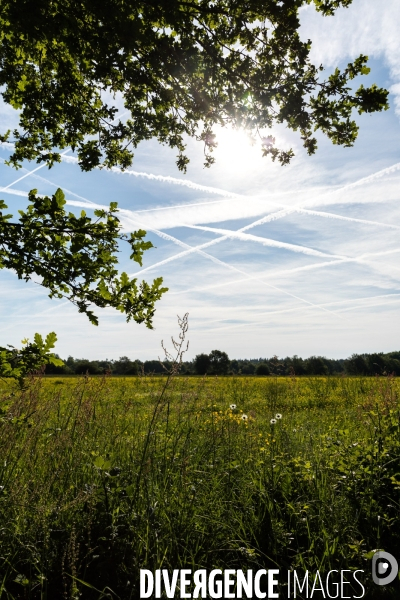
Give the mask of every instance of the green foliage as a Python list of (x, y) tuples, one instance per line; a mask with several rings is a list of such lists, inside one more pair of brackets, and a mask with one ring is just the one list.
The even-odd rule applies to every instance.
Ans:
[(36, 332), (33, 343), (26, 339), (22, 341), (23, 347), (19, 350), (11, 346), (5, 347), (0, 347), (0, 377), (11, 377), (18, 381), (21, 388), (24, 387), (27, 376), (38, 371), (45, 365), (50, 364), (59, 367), (63, 365), (63, 361), (56, 357), (50, 350), (54, 348), (57, 337), (55, 333), (51, 332), (46, 337), (44, 341), (40, 334)]
[[(178, 150), (177, 167), (185, 172), (189, 160), (185, 153), (185, 135), (194, 136), (205, 144), (205, 166), (213, 164), (212, 152), (216, 145), (213, 129), (216, 124), (247, 128), (255, 133), (281, 122), (299, 133), (309, 154), (313, 154), (317, 147), (314, 131), (319, 128), (336, 144), (352, 146), (357, 136), (357, 127), (352, 117), (353, 111), (372, 112), (386, 109), (388, 92), (375, 86), (354, 91), (347, 85), (356, 75), (367, 75), (366, 56), (357, 57), (342, 73), (338, 70), (325, 80), (321, 79), (321, 68), (309, 60), (311, 41), (301, 42), (299, 35), (299, 10), (306, 4), (313, 4), (323, 15), (333, 15), (337, 8), (350, 6), (352, 0), (233, 0), (194, 0), (190, 2), (179, 0), (139, 0), (127, 3), (122, 0), (45, 2), (36, 0), (3, 0), (0, 10), (0, 83), (4, 100), (20, 112), (19, 127), (12, 133), (16, 148), (9, 162), (17, 167), (25, 159), (52, 164), (60, 159), (59, 149), (70, 147), (77, 151), (81, 168), (87, 171), (99, 165), (129, 167), (134, 150), (141, 141), (153, 138)], [(286, 165), (294, 151), (276, 148), (274, 139), (270, 136), (262, 152)], [(116, 116), (117, 110), (108, 98), (121, 93), (128, 117), (124, 120)], [(8, 131), (1, 139), (11, 139)]]
[(230, 361), (228, 356), (225, 352), (218, 350), (212, 350), (209, 356), (211, 369), (211, 373), (218, 375), (225, 375), (228, 373)]
[(224, 352), (219, 350), (212, 350), (208, 355), (203, 353), (196, 356), (193, 364), (195, 373), (201, 375), (209, 374), (210, 375), (226, 375), (229, 369), (230, 363), (228, 355)]
[(256, 375), (261, 376), (265, 376), (270, 374), (270, 370), (267, 363), (259, 363), (256, 368), (255, 373)]
[(141, 265), (143, 253), (152, 247), (152, 242), (144, 242), (145, 231), (139, 230), (127, 235), (121, 234), (119, 220), (116, 215), (117, 203), (111, 203), (109, 210), (94, 210), (97, 219), (92, 221), (83, 210), (79, 217), (63, 210), (66, 202), (62, 190), (58, 189), (52, 197), (40, 197), (34, 189), (29, 194), (30, 203), (25, 211), (19, 210), (20, 217), (18, 222), (11, 222), (12, 214), (3, 214), (2, 210), (8, 207), (0, 200), (0, 267), (14, 270), (19, 278), (29, 282), (33, 275), (39, 276), (41, 285), (49, 290), (49, 298), (67, 298), (97, 326), (98, 320), (91, 309), (92, 304), (100, 308), (111, 307), (125, 314), (128, 322), (132, 319), (139, 323), (143, 322), (152, 329), (152, 319), (155, 311), (154, 304), (167, 289), (162, 287), (162, 278), (155, 279), (151, 285), (143, 281), (138, 286), (137, 279), (130, 279), (126, 273), (118, 274), (116, 267), (119, 242), (126, 242), (130, 246), (131, 254), (130, 258)]
[(199, 375), (204, 375), (208, 372), (209, 372), (211, 364), (210, 363), (210, 358), (208, 354), (202, 353), (198, 355), (197, 354), (194, 360), (194, 368), (195, 372)]

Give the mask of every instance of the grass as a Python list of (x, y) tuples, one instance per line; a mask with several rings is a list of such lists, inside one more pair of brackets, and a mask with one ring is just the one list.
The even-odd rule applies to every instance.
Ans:
[(19, 393), (7, 382), (0, 389), (0, 599), (63, 599), (138, 598), (139, 569), (215, 568), (254, 569), (271, 567), (325, 572), (334, 569), (365, 569), (363, 581), (370, 598), (399, 597), (396, 584), (381, 589), (370, 582), (371, 551), (380, 548), (400, 558), (400, 490), (399, 381), (393, 378), (258, 378), (244, 377), (208, 378), (160, 377), (71, 379), (59, 378), (33, 379), (27, 389)]

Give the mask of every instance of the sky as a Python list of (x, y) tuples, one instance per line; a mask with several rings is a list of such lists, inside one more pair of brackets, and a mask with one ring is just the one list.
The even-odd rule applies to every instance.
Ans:
[[(26, 193), (34, 187), (42, 194), (51, 194), (60, 186), (65, 192), (71, 210), (92, 210), (87, 204), (105, 205), (117, 201), (124, 230), (146, 229), (155, 247), (144, 254), (143, 269), (122, 253), (119, 268), (148, 282), (161, 275), (169, 290), (157, 304), (153, 331), (135, 323), (126, 323), (122, 314), (110, 309), (96, 310), (100, 323), (96, 328), (66, 300), (49, 299), (45, 290), (35, 282), (20, 282), (12, 272), (0, 271), (0, 346), (11, 344), (19, 348), (21, 339), (56, 331), (58, 338), (56, 350), (62, 358), (116, 359), (122, 356), (144, 360), (163, 357), (161, 341), (172, 351), (171, 337), (179, 335), (177, 317), (189, 312), (188, 361), (200, 353), (218, 349), (227, 352), (230, 358), (245, 358), (323, 355), (332, 358), (345, 358), (354, 353), (399, 351), (400, 318), (400, 43), (397, 28), (400, 21), (399, 0), (354, 0), (352, 5), (325, 19), (310, 6), (301, 10), (301, 37), (313, 40), (312, 60), (325, 66), (328, 74), (337, 66), (342, 67), (361, 53), (369, 56), (370, 75), (362, 78), (365, 86), (374, 82), (390, 90), (388, 112), (358, 116), (359, 136), (353, 149), (336, 146), (319, 134), (317, 154), (309, 158), (296, 134), (280, 126), (271, 132), (283, 148), (293, 147), (296, 155), (289, 166), (282, 167), (261, 156), (260, 146), (251, 146), (244, 132), (223, 129), (217, 132), (216, 165), (204, 170), (202, 145), (188, 139), (188, 153), (191, 160), (185, 176), (175, 166), (175, 152), (152, 141), (139, 145), (132, 167), (125, 172), (98, 170), (88, 173), (81, 172), (71, 152), (51, 170), (27, 163), (18, 172), (3, 164), (11, 152), (6, 145), (0, 146), (0, 196), (13, 212), (27, 205)], [(0, 132), (17, 125), (17, 113), (4, 103), (0, 104)]]

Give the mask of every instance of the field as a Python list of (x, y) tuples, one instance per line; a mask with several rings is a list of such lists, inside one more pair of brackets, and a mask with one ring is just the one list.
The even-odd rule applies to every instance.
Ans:
[[(198, 377), (147, 377), (121, 378), (34, 378), (22, 393), (9, 382), (0, 382), (0, 599), (62, 599), (139, 598), (138, 569), (216, 568), (249, 569), (274, 568), (325, 573), (333, 569), (364, 569), (363, 582), (369, 598), (398, 598), (397, 582), (385, 588), (371, 584), (371, 559), (374, 549), (383, 549), (400, 558), (400, 486), (399, 383), (395, 378)], [(312, 598), (323, 598), (322, 592), (315, 592)], [(281, 597), (288, 597), (282, 585)], [(360, 587), (353, 593), (360, 596)]]

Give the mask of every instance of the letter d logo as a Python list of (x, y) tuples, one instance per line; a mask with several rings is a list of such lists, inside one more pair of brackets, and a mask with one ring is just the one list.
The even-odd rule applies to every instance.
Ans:
[(374, 583), (381, 586), (389, 584), (395, 579), (398, 573), (398, 564), (396, 558), (389, 553), (382, 551), (377, 551), (372, 558), (372, 576)]

